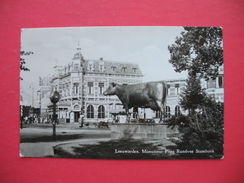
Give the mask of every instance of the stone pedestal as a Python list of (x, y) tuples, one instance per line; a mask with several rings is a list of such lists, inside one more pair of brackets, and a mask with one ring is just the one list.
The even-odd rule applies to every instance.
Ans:
[(171, 128), (170, 126), (168, 129), (167, 125), (163, 124), (136, 124), (128, 123), (124, 123), (122, 124), (111, 124), (111, 139), (131, 138), (136, 139), (159, 139), (166, 138), (168, 134), (179, 133), (178, 128), (176, 127), (172, 129)]

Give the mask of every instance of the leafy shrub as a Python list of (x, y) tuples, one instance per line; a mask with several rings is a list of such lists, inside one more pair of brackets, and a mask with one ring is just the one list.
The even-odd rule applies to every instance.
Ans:
[[(217, 102), (216, 102), (212, 99), (208, 98), (208, 102), (207, 100), (203, 107), (204, 109), (199, 112), (196, 112), (195, 115), (187, 115), (189, 116), (184, 118), (188, 120), (186, 124), (190, 125), (182, 128), (184, 128), (184, 132), (180, 139), (175, 143), (178, 145), (178, 148), (199, 149), (209, 149), (214, 150), (214, 153), (216, 157), (221, 157), (223, 154), (223, 124), (224, 120), (223, 115), (223, 103)], [(206, 154), (202, 156), (209, 156), (209, 154)]]

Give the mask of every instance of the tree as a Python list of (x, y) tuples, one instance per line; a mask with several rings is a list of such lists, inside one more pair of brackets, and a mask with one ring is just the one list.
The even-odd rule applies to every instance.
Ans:
[[(176, 37), (175, 45), (173, 44), (168, 47), (170, 54), (170, 58), (169, 62), (174, 66), (176, 72), (188, 70), (188, 78), (186, 81), (186, 86), (183, 90), (180, 96), (180, 104), (184, 110), (188, 110), (189, 114), (185, 118), (184, 124), (187, 124), (182, 131), (184, 132), (177, 142), (178, 148), (195, 149), (210, 149), (214, 150), (214, 154), (194, 154), (198, 158), (220, 158), (223, 154), (223, 103), (219, 103), (209, 96), (201, 86), (200, 78), (210, 79), (215, 79), (218, 75), (218, 69), (223, 64), (222, 35), (222, 29), (214, 27), (184, 27), (184, 31), (182, 32), (180, 37)], [(182, 120), (175, 119), (175, 123), (181, 124)], [(194, 158), (194, 155), (190, 157)]]
[(197, 77), (193, 75), (189, 75), (187, 80), (186, 81), (186, 87), (185, 87), (180, 95), (180, 100), (179, 104), (181, 105), (184, 110), (188, 110), (190, 115), (194, 115), (196, 109), (204, 102), (207, 95), (204, 89), (202, 89), (200, 82), (200, 81)]
[(214, 150), (214, 154), (199, 154), (191, 155), (191, 158), (221, 158), (223, 155), (223, 135), (224, 127), (223, 129), (224, 121), (224, 104), (220, 102), (216, 102), (212, 97), (206, 96), (205, 98), (205, 102), (202, 103), (201, 108), (202, 108), (201, 112), (196, 112), (195, 115), (190, 115), (185, 119), (189, 120), (187, 124), (189, 124), (185, 129), (184, 127), (184, 132), (180, 139), (176, 143), (178, 146), (178, 148), (187, 149), (205, 149)]
[(222, 36), (222, 28), (216, 27), (184, 27), (184, 31), (181, 32), (181, 36), (176, 37), (175, 44), (169, 45), (168, 49), (170, 53), (170, 57), (169, 61), (174, 67), (176, 72), (188, 71), (188, 73), (194, 75), (198, 75), (206, 79), (212, 78), (213, 79), (217, 77), (218, 73), (218, 69), (223, 63), (223, 59)]
[[(26, 63), (24, 58), (22, 57), (25, 56), (33, 54), (33, 52), (28, 51), (30, 52), (21, 51), (20, 54), (20, 70), (23, 71), (30, 71), (30, 69), (25, 66)], [(23, 79), (21, 78), (20, 78), (21, 80)]]
[(179, 155), (183, 158), (221, 158), (223, 154), (223, 138), (224, 110), (224, 104), (220, 102), (216, 102), (214, 98), (206, 94), (205, 90), (201, 88), (200, 81), (197, 76), (190, 75), (187, 80), (187, 84), (180, 96), (180, 104), (184, 110), (189, 110), (189, 114), (186, 116), (182, 115), (168, 121), (168, 126), (173, 126), (178, 125), (180, 130), (182, 134), (179, 139), (175, 141), (177, 148), (182, 149), (203, 149), (212, 150), (215, 152), (210, 154), (206, 153), (200, 154), (194, 154), (190, 156), (186, 155)]

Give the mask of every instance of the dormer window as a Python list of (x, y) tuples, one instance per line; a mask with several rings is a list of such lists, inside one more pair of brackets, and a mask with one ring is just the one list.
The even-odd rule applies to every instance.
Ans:
[(99, 65), (99, 70), (102, 71), (103, 71), (103, 65)]
[(122, 71), (125, 72), (127, 68), (126, 67), (122, 67)]
[(116, 67), (114, 66), (111, 67), (112, 71), (116, 72), (114, 71), (116, 71)]
[(87, 66), (87, 70), (90, 71), (94, 71), (94, 66), (93, 62), (89, 62)]
[(100, 72), (103, 72), (105, 70), (104, 63), (105, 62), (100, 62), (99, 64), (99, 68), (98, 68)]
[(132, 68), (133, 73), (136, 73), (137, 69), (138, 68)]
[(89, 65), (88, 68), (89, 66), (88, 70), (91, 71), (92, 71), (92, 65), (90, 63)]

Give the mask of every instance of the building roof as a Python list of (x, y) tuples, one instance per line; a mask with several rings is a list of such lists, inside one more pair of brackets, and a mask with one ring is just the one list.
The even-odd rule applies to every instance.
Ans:
[[(83, 71), (86, 73), (97, 73), (106, 74), (125, 75), (138, 76), (142, 77), (143, 75), (138, 64), (136, 63), (129, 62), (113, 61), (103, 60), (103, 58), (97, 59), (84, 59), (84, 58), (80, 52), (76, 52), (78, 53), (75, 53), (71, 62), (63, 66), (55, 66), (56, 68), (56, 77), (52, 77), (52, 81), (56, 78), (60, 77), (64, 77), (68, 75), (72, 72), (79, 72), (81, 71), (80, 66), (83, 66)], [(78, 69), (77, 66), (78, 62), (79, 64)]]
[(73, 60), (77, 59), (81, 60), (79, 59), (83, 59), (83, 57), (81, 53), (79, 52), (75, 54), (74, 53)]
[[(97, 73), (104, 73), (113, 74), (128, 75), (132, 75), (143, 76), (139, 66), (137, 63), (127, 62), (119, 62), (104, 60), (103, 59), (97, 60), (85, 59), (85, 61), (83, 65), (83, 69), (84, 68), (86, 72)], [(89, 70), (89, 64), (93, 64), (93, 69), (91, 70)], [(102, 71), (100, 67), (100, 66), (104, 66)]]

